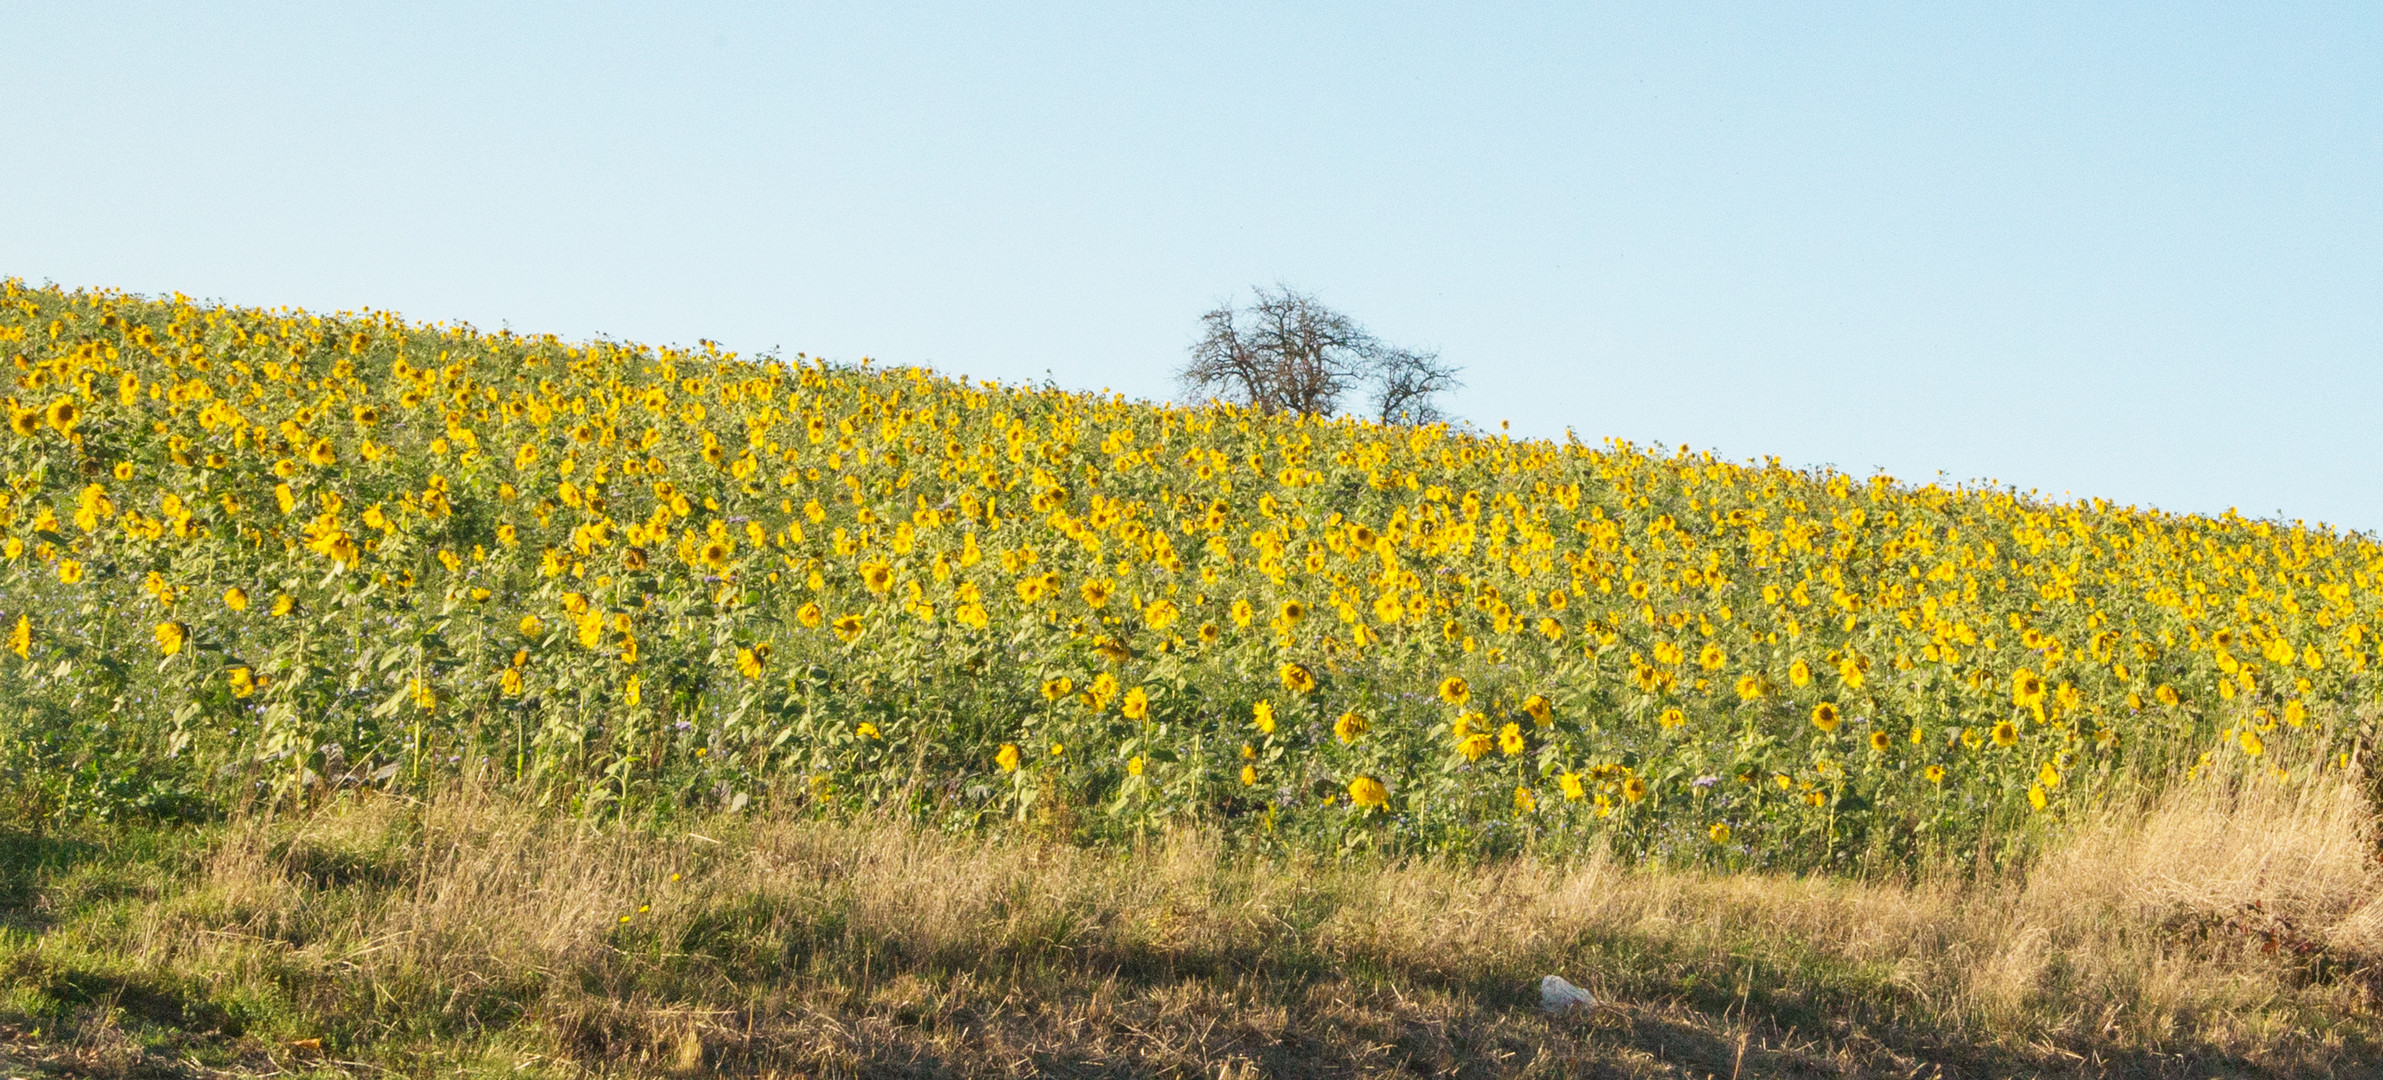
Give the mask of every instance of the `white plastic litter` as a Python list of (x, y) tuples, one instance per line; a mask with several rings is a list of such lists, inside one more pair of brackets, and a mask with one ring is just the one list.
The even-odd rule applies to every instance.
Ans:
[(1549, 974), (1541, 980), (1542, 1006), (1548, 1013), (1560, 1015), (1594, 1009), (1597, 1003), (1592, 994), (1557, 975)]

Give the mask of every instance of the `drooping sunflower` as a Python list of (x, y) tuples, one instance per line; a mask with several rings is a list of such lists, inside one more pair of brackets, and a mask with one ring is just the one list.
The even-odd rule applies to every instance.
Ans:
[(1386, 807), (1389, 793), (1385, 785), (1373, 777), (1360, 775), (1349, 782), (1348, 791), (1351, 802), (1356, 809), (1368, 811)]

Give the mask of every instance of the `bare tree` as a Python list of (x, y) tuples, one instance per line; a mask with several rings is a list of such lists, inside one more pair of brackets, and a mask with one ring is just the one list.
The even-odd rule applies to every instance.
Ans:
[(1255, 301), (1245, 309), (1227, 303), (1201, 316), (1203, 332), (1179, 378), (1194, 396), (1217, 397), (1265, 410), (1318, 415), (1336, 412), (1350, 391), (1366, 386), (1381, 421), (1426, 425), (1447, 419), (1433, 397), (1458, 387), (1458, 369), (1441, 361), (1437, 354), (1389, 347), (1345, 315), (1323, 306), (1315, 297), (1279, 285), (1272, 289), (1257, 287)]
[(1435, 399), (1441, 393), (1462, 387), (1457, 377), (1460, 369), (1441, 360), (1437, 352), (1418, 352), (1402, 349), (1391, 349), (1384, 352), (1375, 363), (1377, 389), (1374, 400), (1381, 422), (1428, 426), (1450, 419)]

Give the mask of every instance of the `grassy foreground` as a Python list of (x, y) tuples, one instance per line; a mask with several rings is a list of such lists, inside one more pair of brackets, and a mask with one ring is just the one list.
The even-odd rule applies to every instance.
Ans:
[[(0, 1067), (6, 1074), (199, 1075), (298, 1072), (428, 1075), (1178, 1076), (2377, 1075), (2383, 1041), (2372, 1007), (2383, 943), (2383, 877), (2368, 800), (2336, 771), (2285, 785), (2208, 775), (2170, 788), (2157, 804), (2107, 812), (2022, 870), (1887, 882), (1627, 867), (1606, 859), (1301, 863), (1228, 853), (1213, 835), (1181, 834), (1137, 850), (1086, 847), (1015, 834), (958, 838), (905, 825), (727, 815), (660, 829), (604, 829), (461, 788), (426, 802), (361, 792), (303, 811), (203, 827), (0, 834)], [(1535, 980), (1563, 972), (1614, 1004), (1590, 1018), (1552, 1020), (1536, 1010)]]

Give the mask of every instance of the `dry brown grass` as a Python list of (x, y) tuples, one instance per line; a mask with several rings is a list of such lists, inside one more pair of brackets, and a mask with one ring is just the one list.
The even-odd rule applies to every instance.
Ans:
[[(216, 1068), (649, 1074), (707, 1071), (849, 1076), (1481, 1076), (2374, 1075), (2382, 1052), (2371, 999), (2383, 950), (2383, 878), (2372, 811), (2351, 784), (2230, 778), (2182, 784), (2153, 806), (2111, 811), (2015, 879), (1872, 883), (1640, 869), (1600, 860), (1365, 866), (1235, 858), (1197, 834), (1126, 854), (1005, 837), (953, 838), (882, 824), (721, 818), (687, 831), (604, 829), (526, 811), (489, 793), (459, 792), (426, 805), (363, 797), (296, 819), (228, 825), (200, 846), (41, 861), (0, 954), (25, 1058), (121, 1074), (185, 1058)], [(1562, 972), (1615, 1004), (1588, 1019), (1551, 1020), (1534, 1009), (1537, 976)], [(27, 1036), (43, 1007), (75, 1016), (67, 1038)]]

